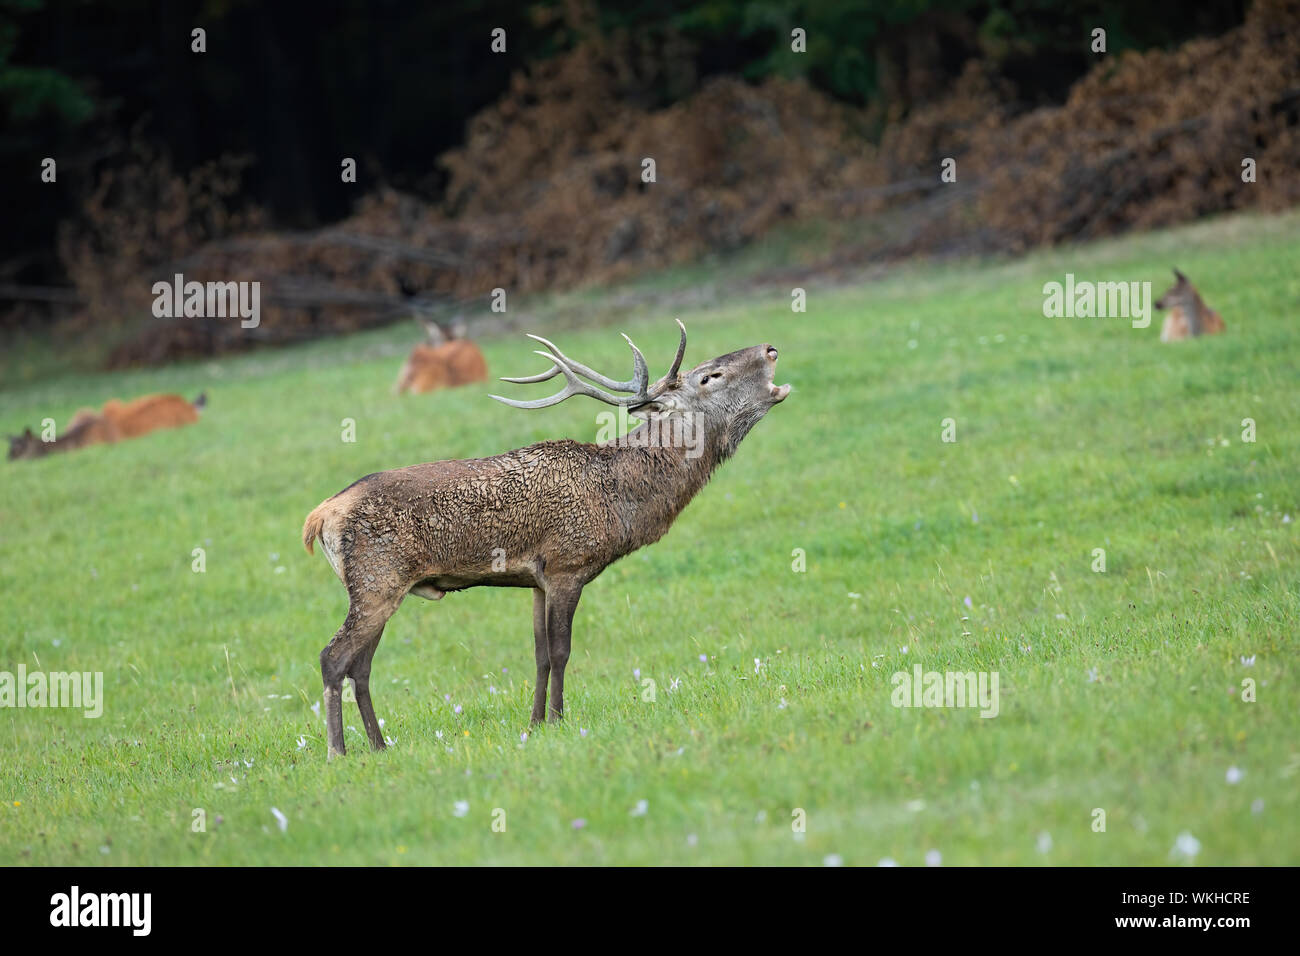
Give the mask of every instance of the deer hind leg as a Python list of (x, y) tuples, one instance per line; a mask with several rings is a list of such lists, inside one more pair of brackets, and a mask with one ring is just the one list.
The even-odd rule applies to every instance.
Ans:
[(549, 720), (558, 722), (563, 716), (563, 692), (565, 668), (570, 655), (572, 621), (581, 593), (581, 585), (566, 587), (553, 587), (548, 590), (546, 600), (547, 631), (551, 684)]
[[(362, 710), (364, 722), (367, 709), (373, 721), (373, 708), (369, 706), (368, 681), (370, 659), (392, 610), (380, 611), (362, 606), (354, 599), (343, 624), (330, 642), (322, 651), (320, 657), (324, 693), (328, 754), (329, 758), (346, 753), (342, 719), (342, 683), (345, 677), (353, 675), (354, 668), (363, 657), (367, 704)], [(361, 686), (357, 686), (358, 703), (361, 701)], [(372, 745), (376, 737), (370, 736)]]
[(546, 595), (542, 589), (536, 587), (533, 592), (533, 622), (535, 646), (536, 680), (534, 699), (531, 720), (533, 724), (542, 722), (546, 716), (547, 684), (551, 671), (547, 630)]
[(355, 616), (349, 611), (348, 617), (330, 642), (322, 651), (320, 655), (327, 740), (327, 755), (328, 759), (347, 753), (343, 735), (341, 699), (342, 681), (351, 662), (349, 656), (351, 645), (351, 624)]
[(373, 706), (368, 686), (372, 659), (382, 634), (383, 624), (364, 650), (358, 654), (349, 672), (354, 682), (356, 698), (365, 731), (372, 749), (376, 751), (384, 750), (386, 746)]

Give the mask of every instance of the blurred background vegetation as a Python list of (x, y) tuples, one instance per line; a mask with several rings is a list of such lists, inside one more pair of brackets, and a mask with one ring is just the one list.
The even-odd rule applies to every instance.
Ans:
[[(0, 232), (0, 336), (18, 329), (111, 332), (110, 365), (151, 363), (380, 324), (437, 301), (455, 307), (498, 286), (525, 291), (576, 286), (741, 246), (783, 221), (842, 218), (874, 224), (830, 266), (923, 254), (1006, 251), (1177, 221), (1240, 206), (1283, 207), (1296, 202), (1300, 97), (1300, 13), (1296, 1), (951, 0), (638, 2), (458, 0), (433, 4), (354, 0), (328, 4), (242, 0), (0, 0), (0, 185), (7, 228)], [(263, 279), (271, 318), (256, 335), (200, 323), (148, 324), (150, 283), (182, 269), (188, 278)], [(1240, 157), (1262, 155), (1259, 189), (1240, 189)], [(958, 189), (939, 191), (938, 162), (959, 159)], [(58, 160), (57, 184), (39, 181), (44, 156)], [(639, 181), (644, 156), (659, 164), (654, 186)], [(356, 158), (357, 183), (341, 182), (341, 158)], [(489, 52), (491, 30), (506, 30), (506, 54)], [(191, 52), (193, 28), (206, 30), (206, 53)], [(806, 54), (790, 49), (793, 29), (806, 30)], [(1091, 50), (1092, 30), (1106, 30), (1106, 53)]]

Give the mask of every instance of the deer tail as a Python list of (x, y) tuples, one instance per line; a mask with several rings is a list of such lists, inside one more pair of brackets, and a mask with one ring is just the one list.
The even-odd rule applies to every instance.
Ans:
[(307, 516), (303, 529), (303, 544), (308, 554), (314, 554), (313, 542), (321, 533), (325, 518), (324, 501)]

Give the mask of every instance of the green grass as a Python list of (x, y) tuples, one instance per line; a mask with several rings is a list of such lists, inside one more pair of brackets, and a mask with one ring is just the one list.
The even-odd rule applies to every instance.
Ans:
[[(615, 565), (587, 588), (577, 616), (564, 723), (528, 731), (531, 667), (530, 592), (484, 589), (405, 604), (389, 624), (375, 661), (371, 690), (394, 746), (378, 756), (365, 749), (355, 704), (344, 705), (350, 755), (326, 764), (317, 654), (341, 622), (347, 598), (323, 558), (302, 552), (299, 527), (311, 507), (367, 472), (428, 460), (486, 455), (551, 437), (594, 437), (596, 406), (579, 399), (545, 412), (519, 413), (486, 399), (492, 385), (399, 400), (389, 394), (410, 327), (234, 359), (128, 374), (57, 377), (0, 391), (0, 428), (65, 418), (79, 406), (155, 391), (210, 394), (200, 425), (0, 469), (0, 670), (103, 671), (107, 704), (99, 720), (64, 710), (0, 709), (0, 864), (313, 864), (692, 863), (873, 864), (885, 857), (916, 865), (933, 849), (949, 864), (1165, 864), (1184, 830), (1201, 842), (1197, 864), (1300, 863), (1297, 726), (1298, 568), (1300, 214), (1274, 218), (1233, 218), (1016, 260), (905, 266), (878, 283), (808, 288), (808, 314), (791, 314), (788, 289), (755, 285), (744, 297), (685, 312), (693, 362), (760, 341), (777, 343), (793, 394), (761, 423), (661, 542)], [(1121, 319), (1045, 319), (1041, 310), (1046, 280), (1150, 280), (1158, 296), (1176, 263), (1226, 318), (1227, 335), (1169, 347)], [(891, 706), (891, 673), (912, 669), (998, 671), (1001, 714)], [(659, 364), (676, 342), (672, 314), (645, 308), (620, 316), (612, 291), (588, 290), (524, 305), (544, 331), (573, 302), (600, 305)], [(609, 326), (564, 331), (561, 346), (600, 367), (622, 371), (627, 350)], [(482, 342), (493, 374), (529, 374), (540, 363), (520, 336)], [(639, 287), (691, 286), (699, 270), (666, 274)], [(780, 241), (716, 268), (742, 271)], [(655, 702), (643, 702), (634, 670), (658, 683)], [(956, 419), (957, 442), (940, 441), (943, 419)], [(355, 419), (357, 442), (340, 441), (342, 419)], [(1245, 417), (1257, 421), (1258, 442), (1240, 440)], [(193, 548), (206, 549), (206, 573), (191, 571)], [(806, 811), (806, 834), (791, 832), (794, 808)], [(1107, 572), (1093, 573), (1093, 548), (1105, 548)], [(191, 832), (194, 809), (206, 811), (207, 833)], [(1241, 700), (1243, 678), (1255, 679), (1257, 702)], [(1093, 832), (1094, 807), (1106, 811), (1106, 832)]]

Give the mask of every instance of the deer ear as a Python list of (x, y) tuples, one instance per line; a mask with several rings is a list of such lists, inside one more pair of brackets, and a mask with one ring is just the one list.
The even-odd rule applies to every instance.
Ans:
[(677, 390), (672, 389), (661, 392), (656, 398), (642, 404), (629, 408), (628, 413), (632, 417), (647, 421), (663, 418), (671, 414), (686, 411), (685, 407)]
[(30, 426), (26, 427), (22, 437), (26, 438), (30, 438), (35, 437)]
[(645, 421), (649, 421), (664, 418), (676, 410), (675, 405), (659, 400), (654, 400), (628, 409), (629, 416)]
[(1185, 275), (1183, 274), (1175, 267), (1173, 270), (1173, 273), (1178, 281), (1184, 283), (1188, 281)]

